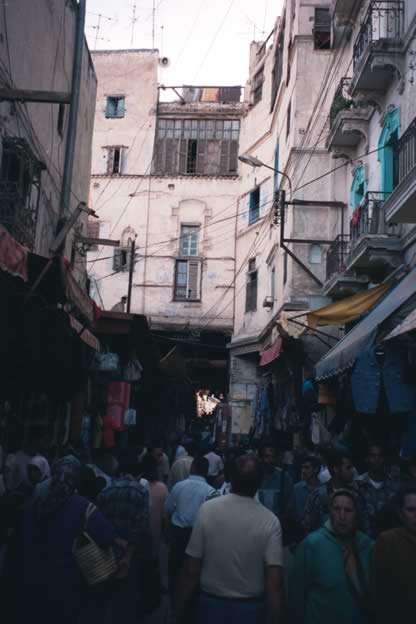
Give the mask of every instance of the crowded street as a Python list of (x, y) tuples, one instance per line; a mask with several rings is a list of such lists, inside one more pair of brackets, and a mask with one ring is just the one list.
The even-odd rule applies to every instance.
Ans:
[(416, 221), (416, 0), (117, 0), (8, 0), (0, 4), (0, 603), (3, 624), (415, 624), (416, 605)]

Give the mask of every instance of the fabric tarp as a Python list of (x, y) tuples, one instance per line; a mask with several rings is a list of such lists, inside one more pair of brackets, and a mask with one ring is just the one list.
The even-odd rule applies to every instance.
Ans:
[(327, 354), (316, 366), (316, 379), (321, 380), (337, 375), (353, 366), (359, 353), (373, 344), (377, 334), (378, 327), (413, 296), (416, 292), (416, 267), (396, 286), (386, 295), (384, 299), (333, 348)]
[(320, 326), (339, 325), (354, 321), (365, 313), (384, 295), (391, 286), (391, 282), (387, 282), (363, 292), (358, 293), (352, 296), (314, 311), (307, 315), (307, 321), (310, 328), (315, 329)]
[(270, 348), (266, 350), (261, 353), (260, 366), (265, 366), (272, 363), (280, 355), (282, 348), (282, 339), (279, 338)]
[(4, 227), (0, 226), (0, 269), (7, 272), (12, 276), (19, 277), (26, 282), (28, 281), (28, 249), (17, 242)]
[(386, 337), (386, 341), (400, 336), (411, 331), (416, 331), (416, 310), (413, 310), (405, 319), (402, 323), (401, 323)]

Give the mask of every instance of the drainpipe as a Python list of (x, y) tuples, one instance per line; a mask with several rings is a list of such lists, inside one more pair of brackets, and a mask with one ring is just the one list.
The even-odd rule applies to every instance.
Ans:
[(69, 115), (64, 167), (62, 183), (59, 217), (62, 219), (70, 205), (70, 197), (72, 182), (78, 117), (83, 54), (85, 21), (86, 13), (86, 0), (79, 0), (77, 8), (75, 44), (72, 78), (70, 108)]

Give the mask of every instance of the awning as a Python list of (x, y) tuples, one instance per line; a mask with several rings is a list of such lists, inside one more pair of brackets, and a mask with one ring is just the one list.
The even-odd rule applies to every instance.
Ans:
[(74, 317), (70, 313), (69, 317), (71, 326), (76, 332), (82, 341), (90, 347), (95, 350), (99, 352), (101, 349), (99, 340), (83, 325)]
[(28, 249), (17, 242), (4, 227), (0, 226), (0, 269), (7, 272), (13, 276), (22, 278), (26, 283), (28, 280)]
[(375, 287), (319, 309), (312, 312), (307, 315), (307, 321), (310, 328), (315, 329), (320, 326), (341, 325), (356, 320), (370, 309), (388, 290), (392, 286), (391, 282), (387, 282)]
[(282, 350), (282, 340), (280, 337), (270, 348), (266, 350), (261, 353), (260, 366), (265, 366), (271, 363), (278, 358)]
[(411, 331), (416, 331), (416, 310), (413, 310), (405, 319), (405, 320), (396, 327), (385, 339), (386, 341), (400, 336)]
[(416, 294), (416, 267), (396, 286), (387, 294), (383, 300), (332, 349), (326, 355), (316, 366), (316, 379), (321, 380), (337, 375), (353, 366), (359, 353), (373, 344), (377, 334), (378, 327), (406, 302)]

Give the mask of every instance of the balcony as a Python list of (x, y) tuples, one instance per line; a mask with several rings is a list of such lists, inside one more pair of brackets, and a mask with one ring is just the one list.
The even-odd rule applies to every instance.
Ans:
[(395, 71), (400, 73), (400, 68), (398, 64), (398, 59), (402, 52), (402, 41), (404, 21), (404, 0), (384, 0), (380, 1), (372, 0), (355, 42), (353, 54), (353, 76), (350, 87), (350, 92), (353, 97), (359, 90), (370, 91), (379, 91), (384, 92), (390, 84), (394, 76)]
[(40, 195), (40, 178), (43, 165), (33, 155), (26, 141), (19, 139), (8, 138), (3, 140), (3, 150), (2, 165), (0, 173), (0, 222), (17, 241), (33, 252), (35, 244)]
[(365, 198), (359, 208), (354, 211), (350, 224), (350, 236), (338, 237), (330, 247), (327, 253), (327, 280), (324, 286), (324, 294), (334, 298), (351, 295), (366, 287), (370, 281), (378, 282), (385, 278), (388, 274), (402, 263), (402, 253), (400, 240), (397, 234), (397, 227), (386, 224), (384, 205), (385, 194), (377, 192), (367, 192)]
[(373, 111), (372, 107), (364, 104), (357, 105), (349, 93), (352, 78), (344, 77), (341, 81), (335, 94), (330, 111), (330, 133), (326, 142), (326, 146), (328, 150), (351, 148), (357, 146), (363, 138), (367, 141), (368, 131), (368, 124)]
[(395, 151), (395, 163), (397, 163), (397, 184), (385, 203), (385, 209), (386, 221), (389, 223), (416, 223), (416, 117), (398, 142)]

